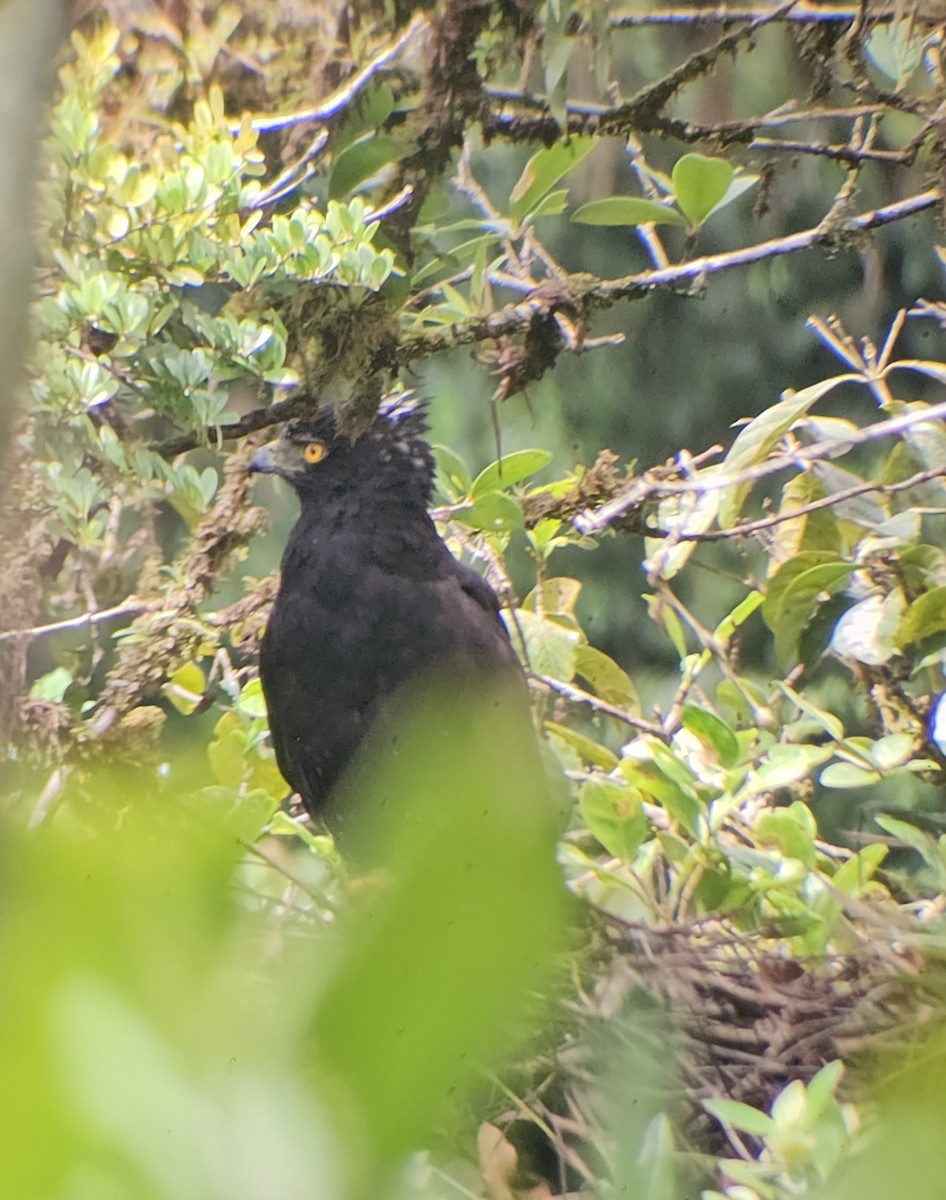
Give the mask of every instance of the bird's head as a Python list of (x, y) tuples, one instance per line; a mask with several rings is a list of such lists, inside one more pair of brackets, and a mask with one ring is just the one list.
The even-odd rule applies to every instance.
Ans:
[(430, 448), (425, 438), (426, 426), (425, 404), (411, 393), (385, 399), (368, 428), (354, 438), (338, 430), (334, 410), (329, 406), (318, 411), (314, 417), (290, 421), (279, 438), (259, 448), (250, 462), (249, 471), (276, 474), (290, 483), (302, 499), (358, 493), (399, 491), (425, 505), (430, 502), (435, 468)]

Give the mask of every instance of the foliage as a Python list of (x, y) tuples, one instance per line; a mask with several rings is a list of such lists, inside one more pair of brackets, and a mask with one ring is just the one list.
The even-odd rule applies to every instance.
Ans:
[[(819, 1193), (892, 1142), (910, 1098), (895, 1089), (870, 1143), (870, 1073), (841, 1072), (847, 1046), (831, 1019), (774, 1049), (741, 1051), (709, 1029), (717, 1090), (676, 1102), (671, 1082), (618, 1055), (586, 1107), (583, 1052), (603, 1025), (608, 1046), (631, 1044), (651, 992), (683, 1023), (669, 975), (612, 1004), (610, 982), (649, 958), (606, 940), (615, 928), (684, 939), (698, 1004), (726, 990), (770, 1017), (791, 1007), (781, 977), (824, 987), (825, 1003), (911, 1037), (923, 1006), (909, 987), (879, 1016), (872, 997), (925, 967), (939, 944), (946, 855), (934, 807), (946, 760), (926, 721), (946, 675), (946, 552), (942, 551), (946, 449), (942, 304), (908, 295), (856, 340), (838, 318), (815, 314), (808, 326), (841, 369), (753, 399), (722, 449), (695, 402), (699, 447), (643, 470), (604, 450), (620, 406), (584, 395), (601, 431), (588, 464), (563, 458), (563, 446), (503, 445), (479, 472), (461, 443), (438, 446), (437, 521), (456, 554), (485, 571), (506, 598), (505, 622), (531, 678), (537, 721), (573, 792), (557, 862), (543, 792), (490, 714), (434, 702), (404, 725), (413, 754), (364, 768), (365, 838), (378, 844), (390, 877), (351, 881), (329, 838), (284, 806), (254, 662), (280, 538), (262, 544), (245, 465), (258, 432), (333, 396), (354, 434), (383, 392), (466, 346), (493, 376), (492, 421), (500, 432), (519, 392), (546, 399), (569, 354), (608, 355), (617, 337), (590, 334), (598, 314), (662, 290), (724, 287), (716, 277), (764, 263), (770, 300), (786, 256), (813, 247), (881, 254), (871, 234), (942, 202), (937, 188), (896, 192), (884, 173), (938, 170), (941, 75), (926, 17), (847, 23), (810, 5), (798, 40), (785, 7), (734, 22), (682, 58), (674, 33), (654, 34), (649, 10), (611, 20), (605, 4), (467, 5), (367, 7), (357, 22), (313, 4), (295, 25), (270, 7), (219, 5), (162, 34), (118, 4), (80, 21), (64, 54), (46, 134), (29, 396), (10, 458), (10, 503), (0, 533), (11, 598), (0, 653), (11, 696), (5, 727), (11, 879), (1, 930), (10, 964), (2, 1044), (10, 1195), (379, 1196), (482, 1188), (455, 1148), (487, 1117), (505, 1167), (480, 1163), (492, 1192), (514, 1194), (520, 1172), (509, 1113), (534, 1124), (583, 1186), (676, 1197), (686, 1181), (732, 1200)], [(643, 537), (646, 616), (633, 631), (663, 654), (660, 686), (593, 640), (587, 602), (596, 556), (629, 535)], [(761, 117), (693, 115), (732, 56), (741, 82), (758, 54), (773, 68), (783, 45), (797, 46), (812, 102), (805, 114), (769, 103)], [(566, 999), (537, 1001), (563, 960), (564, 880), (587, 914)], [(372, 779), (384, 774), (423, 815), (406, 823), (371, 809)], [(807, 194), (771, 166), (793, 154), (826, 164)], [(656, 355), (664, 374), (683, 369), (700, 401), (703, 363), (693, 350)], [(568, 98), (583, 63), (606, 105)], [(627, 270), (599, 277), (589, 267), (605, 243)], [(770, 205), (780, 212), (773, 237), (753, 232)], [(743, 331), (717, 315), (716, 339), (738, 343)], [(818, 215), (799, 231), (788, 217), (793, 203)], [(647, 84), (629, 95), (623, 53)], [(641, 42), (618, 54), (617, 34), (629, 26)], [(175, 1150), (156, 1152), (155, 1131), (167, 1127)], [(612, 620), (632, 627), (623, 590)], [(318, 80), (315, 107), (299, 79)], [(704, 587), (706, 567), (730, 578)]]

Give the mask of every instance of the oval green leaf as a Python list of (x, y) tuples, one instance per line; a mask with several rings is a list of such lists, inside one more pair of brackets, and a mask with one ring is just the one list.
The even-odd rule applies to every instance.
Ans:
[(681, 720), (683, 727), (693, 734), (702, 742), (714, 751), (721, 765), (728, 768), (736, 764), (740, 756), (739, 745), (735, 733), (728, 723), (710, 711), (696, 706), (689, 705), (684, 707)]
[(727, 160), (696, 154), (686, 154), (679, 159), (673, 168), (672, 180), (677, 203), (693, 227), (698, 227), (725, 197), (733, 180), (735, 172), (734, 167)]
[(539, 471), (549, 464), (552, 458), (551, 452), (543, 449), (524, 449), (504, 456), (486, 467), (474, 480), (470, 492), (475, 501), (482, 496), (501, 488), (506, 488)]
[(607, 780), (591, 779), (582, 786), (580, 797), (580, 812), (585, 825), (610, 854), (626, 862), (631, 860), (649, 833), (649, 822), (643, 813), (640, 793), (633, 788)]
[(635, 226), (648, 223), (665, 224), (686, 227), (686, 218), (675, 208), (657, 202), (635, 197), (624, 197), (614, 196), (591, 202), (580, 207), (571, 218), (573, 222), (605, 226)]
[(486, 532), (503, 532), (516, 530), (524, 528), (524, 517), (521, 507), (513, 498), (500, 492), (492, 491), (480, 495), (472, 506), (459, 510), (454, 514), (455, 519), (476, 529)]

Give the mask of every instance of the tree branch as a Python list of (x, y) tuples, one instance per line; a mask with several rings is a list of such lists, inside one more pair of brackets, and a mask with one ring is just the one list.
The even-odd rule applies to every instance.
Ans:
[[(714, 24), (739, 24), (757, 21), (769, 14), (767, 9), (722, 5), (707, 8), (683, 5), (678, 7), (642, 13), (616, 14), (610, 18), (610, 27), (620, 30), (656, 26), (696, 26)], [(860, 5), (826, 4), (807, 3), (801, 0), (791, 10), (775, 18), (780, 22), (804, 24), (837, 23), (853, 22), (863, 14)], [(902, 18), (902, 5), (891, 5), (885, 8), (871, 8), (869, 17), (872, 24), (887, 24)], [(932, 7), (926, 10), (917, 7), (909, 12), (910, 20), (926, 24), (939, 24), (942, 20), (942, 12)]]
[[(583, 534), (598, 534), (650, 500), (695, 494), (702, 495), (750, 484), (793, 467), (804, 469), (815, 462), (845, 453), (857, 446), (886, 437), (895, 436), (918, 425), (946, 419), (946, 401), (871, 425), (840, 439), (826, 439), (801, 448), (779, 454), (740, 472), (702, 474), (693, 479), (677, 480), (656, 477), (653, 473), (632, 480), (625, 493), (606, 502), (595, 510), (586, 510), (572, 519), (576, 529)], [(695, 540), (682, 532), (674, 535), (681, 540)], [(856, 488), (853, 494), (882, 488)], [(800, 515), (799, 510), (794, 510), (786, 520)], [(895, 485), (884, 485), (893, 490), (903, 490)], [(946, 473), (937, 471), (930, 478)], [(743, 526), (740, 532), (752, 532)], [(910, 486), (923, 481), (917, 478)]]
[(29, 628), (0, 631), (0, 643), (8, 641), (31, 641), (50, 634), (93, 626), (123, 617), (135, 617), (154, 607), (133, 599), (129, 599), (111, 608), (81, 614), (76, 617)]
[[(326, 122), (336, 117), (348, 107), (372, 80), (376, 74), (403, 50), (423, 31), (429, 28), (429, 23), (424, 13), (417, 13), (401, 34), (387, 47), (378, 53), (339, 88), (317, 106), (292, 113), (268, 117), (251, 118), (252, 128), (259, 132), (270, 132), (309, 122)], [(233, 122), (230, 127), (232, 133), (237, 134), (241, 128), (241, 122)]]
[[(653, 291), (705, 279), (710, 275), (824, 244), (835, 245), (847, 234), (857, 233), (900, 220), (935, 206), (940, 200), (940, 189), (934, 188), (881, 208), (863, 213), (827, 228), (820, 225), (783, 238), (776, 238), (737, 250), (703, 257), (611, 281), (588, 280), (585, 276), (568, 276), (564, 282), (542, 284), (526, 299), (443, 329), (423, 330), (406, 338), (392, 351), (384, 348), (385, 363), (378, 363), (378, 369), (410, 365), (418, 360), (463, 346), (513, 335), (529, 327), (535, 320), (548, 320), (560, 309), (584, 318), (594, 311), (607, 309), (622, 300), (639, 299)], [(300, 394), (262, 409), (254, 410), (232, 424), (207, 428), (200, 434), (184, 434), (151, 447), (161, 456), (169, 459), (199, 446), (216, 446), (312, 411), (313, 398)]]
[(946, 477), (946, 466), (919, 472), (904, 480), (894, 483), (866, 482), (840, 491), (786, 512), (736, 525), (732, 529), (708, 531), (704, 533), (690, 533), (682, 532), (673, 536), (679, 541), (714, 541), (746, 536), (836, 505), (865, 494), (874, 493), (888, 495), (906, 491), (928, 482)]

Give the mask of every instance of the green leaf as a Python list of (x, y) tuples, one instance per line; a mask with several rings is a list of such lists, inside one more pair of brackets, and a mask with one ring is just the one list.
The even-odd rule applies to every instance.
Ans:
[(815, 616), (821, 603), (823, 594), (832, 594), (845, 586), (855, 568), (854, 564), (835, 562), (812, 567), (795, 576), (780, 596), (774, 621), (775, 651), (778, 661), (786, 666), (796, 658), (799, 640), (803, 632)]
[(737, 174), (733, 179), (725, 194), (709, 215), (712, 215), (733, 202), (757, 184), (759, 180), (759, 176), (751, 174)]
[(871, 771), (846, 762), (838, 762), (830, 765), (821, 772), (819, 781), (824, 787), (836, 789), (865, 788), (879, 782), (882, 777), (878, 771)]
[(582, 585), (580, 581), (567, 577), (553, 577), (544, 580), (530, 593), (523, 603), (524, 608), (547, 615), (573, 616), (574, 609), (582, 590)]
[(247, 715), (254, 718), (264, 718), (267, 714), (267, 709), (263, 692), (262, 683), (258, 677), (247, 682), (241, 689), (238, 703), (238, 707)]
[(873, 844), (865, 847), (842, 865), (832, 877), (832, 885), (846, 895), (858, 897), (864, 894), (867, 890), (874, 875), (887, 856), (889, 847), (877, 844)]
[(492, 491), (482, 494), (473, 505), (457, 510), (454, 514), (454, 519), (477, 529), (487, 532), (500, 532), (518, 530), (524, 527), (524, 516), (520, 505), (511, 497), (501, 492)]
[(625, 862), (632, 861), (637, 851), (650, 832), (650, 825), (642, 810), (641, 795), (635, 789), (609, 780), (594, 778), (582, 784), (580, 795), (580, 814), (585, 826), (609, 853)]
[(330, 199), (341, 200), (353, 193), (363, 183), (375, 175), (386, 165), (399, 161), (407, 152), (409, 148), (402, 140), (386, 135), (372, 135), (355, 143), (341, 152), (334, 161), (329, 184)]
[(722, 719), (715, 714), (704, 708), (689, 705), (684, 707), (681, 718), (682, 725), (716, 753), (721, 765), (728, 768), (735, 765), (740, 756), (740, 749), (734, 730)]
[(382, 864), (386, 879), (346, 921), (346, 940), (336, 973), (322, 993), (315, 1023), (320, 1081), (324, 1077), (329, 1107), (357, 1119), (361, 1177), (348, 1191), (353, 1195), (381, 1195), (381, 1183), (442, 1119), (456, 1089), (513, 1048), (511, 1044), (560, 949), (567, 894), (555, 859), (556, 821), (540, 760), (528, 743), (532, 731), (525, 721), (510, 719), (511, 706), (490, 700), (458, 707), (440, 694), (431, 697), (399, 728), (395, 752), (367, 763), (354, 782), (352, 797), (363, 797), (351, 836), (361, 859)]
[(897, 630), (905, 604), (903, 593), (898, 587), (885, 595), (875, 593), (858, 602), (848, 609), (836, 624), (830, 641), (831, 649), (838, 655), (872, 666), (883, 665), (894, 656), (897, 646)]
[(571, 747), (586, 761), (605, 770), (610, 771), (617, 767), (620, 760), (611, 750), (576, 730), (552, 721), (545, 721), (543, 727)]
[(576, 666), (576, 645), (580, 636), (577, 630), (568, 629), (559, 623), (544, 618), (524, 608), (516, 609), (515, 620), (504, 611), (503, 616), (515, 645), (519, 647), (521, 655), (534, 672), (568, 683), (574, 678)]
[(767, 1114), (738, 1101), (723, 1099), (703, 1100), (704, 1107), (722, 1123), (755, 1136), (764, 1137), (773, 1132), (776, 1126), (772, 1118)]
[(844, 737), (844, 728), (842, 722), (833, 714), (816, 706), (809, 698), (796, 691), (786, 684), (779, 682), (777, 686), (798, 709), (821, 726), (832, 740), (839, 741)]
[(432, 446), (437, 472), (437, 487), (449, 501), (454, 502), (470, 495), (472, 479), (468, 466), (458, 454), (448, 447), (438, 444)]
[(510, 195), (510, 215), (519, 223), (536, 208), (539, 203), (558, 181), (587, 156), (598, 142), (596, 137), (573, 137), (566, 141), (561, 141), (539, 151), (530, 158)]
[(576, 646), (576, 671), (598, 697), (607, 703), (624, 708), (634, 713), (640, 712), (640, 703), (636, 688), (629, 677), (616, 662), (597, 648), (584, 644)]
[(921, 641), (936, 634), (946, 631), (946, 586), (940, 586), (932, 589), (919, 597), (907, 609), (896, 631), (895, 640), (896, 644), (902, 647)]
[(807, 1108), (809, 1119), (814, 1121), (823, 1112), (828, 1102), (832, 1099), (844, 1072), (844, 1065), (842, 1061), (836, 1060), (823, 1066), (808, 1083), (806, 1088), (807, 1096)]
[(925, 39), (916, 29), (911, 19), (902, 19), (887, 25), (876, 24), (871, 31), (866, 47), (868, 56), (877, 68), (900, 87), (907, 82), (922, 61)]
[(886, 832), (917, 852), (928, 866), (932, 868), (941, 880), (944, 876), (944, 865), (938, 851), (936, 840), (929, 834), (906, 821), (883, 814), (879, 814), (874, 817), (875, 822)]
[(202, 699), (206, 684), (204, 673), (201, 667), (194, 661), (183, 665), (172, 674), (162, 690), (174, 707), (185, 716), (195, 711)]
[(872, 743), (869, 753), (871, 759), (881, 771), (893, 770), (907, 762), (916, 747), (916, 739), (912, 733), (894, 733), (883, 736)]
[[(786, 391), (778, 402), (754, 418), (740, 430), (719, 470), (725, 474), (734, 474), (761, 463), (793, 425), (816, 403), (841, 383), (860, 380), (860, 375), (843, 374), (820, 382), (798, 392)], [(738, 484), (725, 489), (720, 505), (719, 524), (721, 528), (729, 528), (737, 518), (750, 484)]]
[(804, 550), (786, 563), (783, 563), (769, 581), (765, 599), (762, 603), (762, 619), (774, 633), (777, 629), (779, 617), (779, 609), (788, 590), (800, 577), (815, 566), (842, 565), (837, 555), (827, 550)]
[(815, 857), (813, 821), (807, 823), (800, 821), (790, 808), (782, 808), (761, 813), (756, 821), (755, 832), (763, 843), (769, 842), (777, 845), (784, 856), (797, 859), (811, 868)]
[(486, 467), (475, 479), (470, 490), (471, 497), (475, 500), (486, 494), (501, 488), (506, 488), (543, 469), (551, 462), (552, 453), (543, 449), (524, 449), (504, 456)]
[(814, 567), (840, 563), (838, 556), (830, 551), (812, 550), (801, 552), (783, 564), (769, 580), (766, 594), (762, 606), (762, 617), (769, 629), (775, 632), (778, 620), (778, 611), (785, 593), (788, 589), (800, 576)]
[(730, 187), (735, 173), (734, 167), (726, 159), (709, 157), (699, 154), (686, 154), (677, 161), (673, 168), (672, 179), (676, 201), (693, 228), (699, 227), (712, 211), (721, 203)]
[(31, 698), (58, 703), (62, 702), (68, 689), (73, 684), (73, 676), (65, 667), (59, 666), (34, 681), (30, 688), (29, 694)]
[(687, 227), (686, 218), (674, 207), (638, 197), (613, 196), (590, 202), (578, 208), (571, 218), (572, 222), (603, 226), (634, 226), (650, 223)]
[(548, 193), (523, 220), (524, 225), (527, 220), (530, 224), (542, 217), (561, 215), (567, 207), (568, 189), (561, 189)]
[[(671, 751), (666, 750), (662, 753), (655, 744), (653, 750), (655, 761), (653, 765), (643, 765), (634, 759), (624, 758), (620, 764), (620, 772), (629, 783), (664, 808), (673, 821), (679, 822), (691, 837), (698, 837), (699, 822), (705, 814), (705, 806), (693, 795), (686, 779), (687, 769), (674, 758)], [(681, 780), (675, 779), (671, 773), (680, 767)]]

